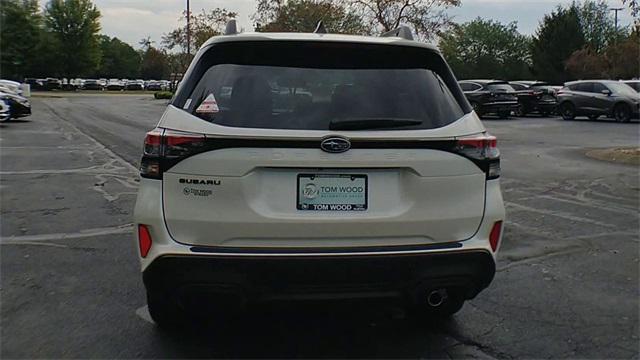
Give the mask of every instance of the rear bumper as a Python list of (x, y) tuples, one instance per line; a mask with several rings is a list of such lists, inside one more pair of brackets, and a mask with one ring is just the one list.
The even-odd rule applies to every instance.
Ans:
[(491, 102), (482, 104), (481, 107), (483, 112), (488, 113), (507, 111), (514, 111), (518, 108), (519, 104), (517, 101), (509, 101), (507, 102)]
[(147, 290), (169, 298), (186, 307), (194, 301), (215, 302), (229, 300), (235, 304), (259, 303), (277, 300), (302, 300), (368, 298), (393, 298), (406, 302), (416, 302), (432, 289), (445, 288), (460, 294), (467, 299), (471, 299), (490, 284), (495, 274), (495, 264), (493, 256), (486, 250), (437, 253), (409, 254), (404, 255), (338, 256), (237, 257), (231, 256), (189, 256), (169, 255), (158, 258), (143, 272), (143, 279)]
[(10, 109), (11, 117), (16, 118), (24, 117), (32, 115), (31, 114), (31, 107), (26, 105), (21, 104), (14, 101), (13, 100), (10, 104)]
[(527, 106), (530, 106), (532, 111), (538, 111), (551, 112), (555, 110), (557, 106), (557, 102), (547, 101), (536, 101), (538, 102), (533, 102)]

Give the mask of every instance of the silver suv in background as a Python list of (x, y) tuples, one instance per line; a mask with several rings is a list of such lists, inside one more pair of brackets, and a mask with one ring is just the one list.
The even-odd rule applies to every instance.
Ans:
[(640, 93), (640, 80), (622, 80), (621, 82), (633, 88), (635, 91)]
[(628, 122), (632, 118), (637, 118), (639, 113), (640, 105), (640, 95), (634, 89), (627, 85), (618, 81), (606, 80), (582, 80), (567, 83), (558, 93), (559, 114), (566, 120), (571, 120), (578, 116), (587, 116), (589, 119), (594, 120), (601, 116), (608, 116), (613, 118), (619, 122)]

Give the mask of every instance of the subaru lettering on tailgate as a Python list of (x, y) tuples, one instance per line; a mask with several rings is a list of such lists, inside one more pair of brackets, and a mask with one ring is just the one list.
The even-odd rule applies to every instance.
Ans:
[(327, 174), (300, 174), (298, 177), (297, 210), (328, 211), (363, 211), (367, 210), (367, 175)]

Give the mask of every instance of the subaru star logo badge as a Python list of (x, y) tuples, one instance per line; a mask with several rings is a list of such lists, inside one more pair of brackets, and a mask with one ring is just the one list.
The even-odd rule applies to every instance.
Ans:
[(351, 148), (351, 144), (349, 140), (345, 138), (339, 137), (329, 137), (322, 141), (320, 146), (322, 150), (331, 153), (341, 153), (346, 151)]

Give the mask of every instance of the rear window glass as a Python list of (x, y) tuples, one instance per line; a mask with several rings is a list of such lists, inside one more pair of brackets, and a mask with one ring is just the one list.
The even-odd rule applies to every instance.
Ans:
[(487, 85), (487, 89), (491, 91), (502, 92), (513, 92), (514, 88), (509, 84), (505, 83), (493, 83)]
[(628, 86), (626, 86), (630, 84), (618, 83), (608, 83), (607, 86), (610, 89), (615, 93), (627, 96), (636, 97), (636, 99), (638, 95), (636, 91), (632, 88)]
[[(280, 57), (277, 51), (270, 51), (268, 57), (262, 61), (258, 50), (254, 56), (247, 55), (216, 62), (206, 68), (181, 107), (186, 111), (206, 121), (225, 126), (251, 128), (320, 130), (337, 129), (336, 124), (349, 125), (340, 129), (346, 130), (438, 128), (450, 124), (464, 115), (465, 111), (441, 74), (447, 68), (443, 61), (436, 67), (429, 66), (432, 59), (425, 57), (421, 65), (417, 65), (415, 59), (408, 63), (402, 61), (402, 57), (390, 58), (384, 63), (368, 60), (377, 55), (378, 51), (367, 54), (367, 47), (362, 47), (358, 53), (339, 48), (317, 46), (286, 56), (291, 49), (284, 49)], [(456, 83), (451, 76), (447, 81)], [(387, 49), (390, 54), (394, 49)]]
[(629, 82), (625, 84), (629, 86), (638, 92), (640, 92), (640, 82)]

